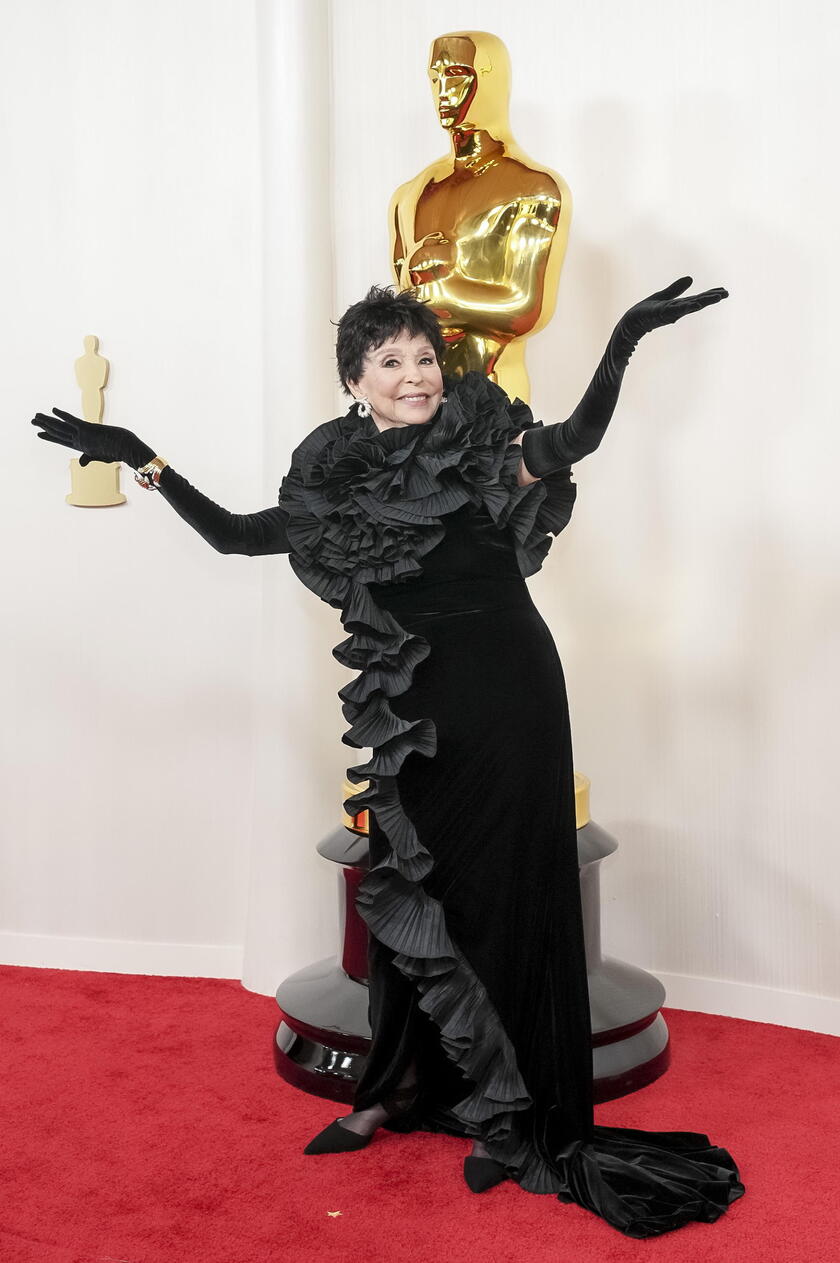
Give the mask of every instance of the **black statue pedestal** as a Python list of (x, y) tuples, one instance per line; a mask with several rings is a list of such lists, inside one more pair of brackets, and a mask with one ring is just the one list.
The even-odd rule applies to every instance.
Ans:
[[(357, 887), (367, 870), (368, 852), (365, 811), (325, 838), (316, 848), (322, 856), (340, 865), (339, 886), (340, 956), (321, 960), (289, 976), (275, 993), (281, 1014), (274, 1045), (276, 1069), (283, 1078), (306, 1091), (351, 1105), (370, 1042), (367, 984), (367, 928), (354, 906)], [(589, 817), (589, 779), (576, 773), (577, 836), (593, 1041), (594, 1100), (600, 1102), (626, 1095), (650, 1083), (666, 1071), (670, 1060), (669, 1033), (660, 1009), (666, 998), (663, 984), (647, 971), (601, 954), (599, 862), (618, 848), (617, 841)], [(355, 788), (347, 784), (345, 797)]]

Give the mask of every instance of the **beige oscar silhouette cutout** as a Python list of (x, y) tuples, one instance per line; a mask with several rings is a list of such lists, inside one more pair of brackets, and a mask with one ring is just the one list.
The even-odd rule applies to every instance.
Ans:
[[(71, 481), (71, 493), (65, 497), (67, 503), (79, 507), (108, 507), (126, 502), (126, 496), (120, 492), (120, 462), (109, 463), (93, 461), (83, 467), (77, 457), (70, 461)], [(109, 361), (98, 353), (99, 339), (94, 334), (84, 337), (85, 354), (75, 361), (75, 375), (82, 394), (82, 417), (86, 422), (101, 423), (104, 409), (104, 390), (109, 374)]]

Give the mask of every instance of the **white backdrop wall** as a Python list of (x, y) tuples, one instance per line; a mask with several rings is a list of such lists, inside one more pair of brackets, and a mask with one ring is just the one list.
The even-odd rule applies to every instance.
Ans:
[(334, 411), (327, 321), (388, 273), (386, 206), (394, 188), (445, 149), (423, 73), (429, 41), (443, 30), (481, 26), (502, 36), (514, 60), (512, 123), (520, 145), (567, 178), (576, 204), (556, 318), (528, 349), (535, 412), (561, 420), (579, 398), (616, 317), (635, 300), (682, 274), (732, 290), (728, 303), (645, 339), (629, 366), (618, 414), (600, 451), (577, 467), (578, 507), (531, 589), (557, 639), (569, 683), (577, 767), (593, 779), (593, 815), (622, 842), (604, 868), (605, 948), (662, 976), (671, 1003), (838, 1032), (840, 880), (832, 770), (838, 600), (835, 394), (833, 380), (836, 173), (824, 154), (825, 119), (837, 117), (838, 21), (827, 3), (662, 0), (570, 6), (445, 2), (412, 7), (371, 0), (326, 4), (80, 0), (72, 6), (42, 1), (4, 10), (3, 120), (3, 412), (13, 476), (3, 486), (5, 683), (2, 953), (9, 962), (238, 976), (261, 991), (334, 947), (334, 876), (311, 848), (335, 822), (340, 772), (348, 759), (335, 692), (346, 677), (328, 652), (339, 637), (336, 618), (293, 580), (284, 559), (222, 558), (124, 474), (130, 505), (101, 512), (68, 509), (64, 454), (33, 441), (26, 421), (36, 408), (79, 406), (71, 369), (85, 333), (97, 332), (114, 369), (105, 420), (133, 427), (201, 488), (235, 510), (267, 505), (298, 437)]
[[(97, 333), (112, 369), (104, 420), (131, 427), (203, 491), (236, 511), (272, 504), (291, 449), (314, 422), (299, 407), (308, 393), (315, 421), (330, 415), (334, 391), (322, 364), (310, 376), (301, 354), (306, 290), (300, 224), (265, 223), (263, 196), (283, 213), (266, 167), (263, 107), (271, 98), (264, 76), (276, 68), (269, 45), (294, 20), (302, 73), (314, 58), (303, 5), (283, 6), (281, 32), (271, 9), (232, 0), (35, 1), (27, 6), (4, 4), (0, 82), (3, 149), (2, 315), (4, 435), (12, 476), (2, 500), (4, 610), (2, 884), (0, 888), (0, 958), (12, 963), (239, 977), (243, 970), (267, 993), (288, 970), (330, 951), (335, 939), (334, 878), (312, 844), (337, 823), (344, 749), (329, 654), (335, 620), (292, 578), (286, 559), (220, 556), (124, 469), (128, 505), (87, 511), (66, 506), (69, 452), (35, 441), (29, 417), (54, 405), (81, 410), (72, 366), (86, 333)], [(302, 103), (294, 86), (283, 101), (287, 128), (328, 135), (327, 100)], [(325, 344), (330, 341), (329, 252), (320, 240), (310, 245), (327, 277), (327, 296), (314, 285)], [(284, 323), (262, 282), (268, 263), (275, 292), (285, 263)], [(263, 974), (242, 955), (246, 943), (270, 954)], [(328, 50), (326, 10), (321, 7), (318, 53)]]

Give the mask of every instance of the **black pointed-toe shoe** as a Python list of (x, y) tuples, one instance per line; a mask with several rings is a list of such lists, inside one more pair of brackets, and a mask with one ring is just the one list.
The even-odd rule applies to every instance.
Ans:
[(303, 1152), (308, 1155), (347, 1152), (363, 1149), (370, 1141), (371, 1137), (356, 1133), (348, 1128), (341, 1126), (340, 1119), (336, 1119), (313, 1138), (305, 1148)]
[[(341, 1126), (341, 1119), (336, 1119), (314, 1137), (304, 1149), (304, 1154), (344, 1153), (362, 1149), (371, 1141), (373, 1132), (366, 1136)], [(387, 1112), (389, 1118), (401, 1116), (410, 1112), (417, 1097), (417, 1087), (415, 1083), (394, 1089), (384, 1097), (382, 1103)]]
[(485, 1191), (508, 1178), (504, 1166), (493, 1159), (485, 1157), (467, 1156), (464, 1160), (464, 1177), (465, 1181), (472, 1192), (479, 1193)]

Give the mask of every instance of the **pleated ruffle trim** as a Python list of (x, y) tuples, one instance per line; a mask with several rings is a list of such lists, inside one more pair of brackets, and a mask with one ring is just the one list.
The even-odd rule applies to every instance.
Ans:
[(444, 538), (443, 518), (469, 502), (486, 508), (498, 529), (510, 528), (523, 578), (535, 573), (572, 512), (576, 491), (568, 468), (526, 487), (516, 483), (521, 449), (510, 440), (536, 423), (526, 405), (508, 396), (480, 373), (447, 384), (447, 401), (429, 423), (378, 431), (372, 420), (359, 418), (355, 409), (313, 431), (296, 450), (278, 502), (289, 514), (290, 563), (299, 579), (320, 598), (339, 610), (347, 638), (332, 651), (340, 663), (360, 674), (339, 693), (348, 728), (342, 739), (348, 746), (372, 749), (370, 761), (347, 769), (351, 784), (367, 785), (344, 803), (350, 814), (369, 809), (388, 841), (388, 854), (369, 870), (358, 889), (357, 906), (371, 933), (394, 952), (394, 965), (417, 985), (419, 1005), (436, 1024), (445, 1053), (474, 1087), (452, 1110), (464, 1133), (480, 1139), (523, 1188), (587, 1206), (631, 1237), (654, 1235), (691, 1219), (715, 1219), (742, 1190), (730, 1155), (709, 1145), (708, 1138), (687, 1133), (643, 1133), (598, 1127), (592, 1140), (574, 1142), (560, 1154), (540, 1153), (526, 1120), (533, 1104), (518, 1068), (514, 1049), (482, 982), (449, 936), (442, 905), (422, 888), (434, 864), (400, 802), (397, 776), (412, 751), (433, 758), (437, 748), (433, 719), (405, 720), (395, 714), (389, 702), (409, 689), (416, 666), (430, 653), (426, 639), (410, 633), (372, 598), (368, 585), (403, 581), (422, 572), (422, 558)]

